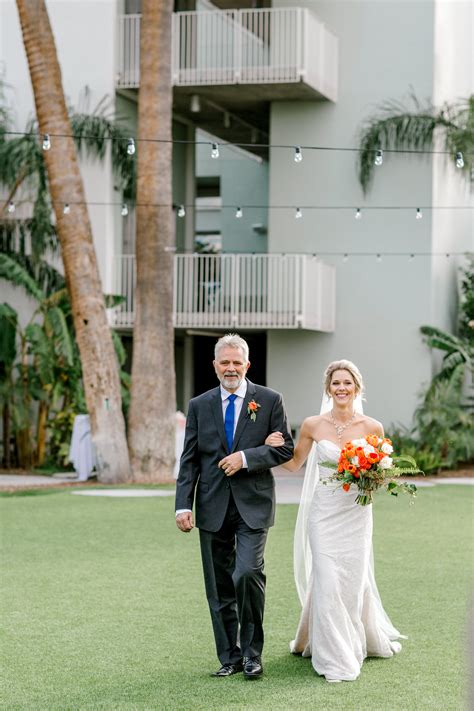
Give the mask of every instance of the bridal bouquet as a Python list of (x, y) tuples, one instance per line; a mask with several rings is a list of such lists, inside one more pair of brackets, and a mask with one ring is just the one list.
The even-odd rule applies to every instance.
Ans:
[(393, 456), (393, 448), (391, 440), (373, 434), (359, 439), (355, 439), (346, 443), (341, 451), (338, 463), (332, 462), (324, 462), (323, 466), (337, 470), (332, 480), (340, 481), (344, 491), (349, 492), (351, 484), (356, 484), (359, 492), (355, 502), (363, 506), (371, 504), (373, 500), (373, 493), (380, 488), (384, 488), (391, 494), (396, 496), (400, 493), (407, 493), (415, 498), (417, 487), (413, 484), (394, 481), (400, 475), (420, 473), (415, 460), (408, 456)]

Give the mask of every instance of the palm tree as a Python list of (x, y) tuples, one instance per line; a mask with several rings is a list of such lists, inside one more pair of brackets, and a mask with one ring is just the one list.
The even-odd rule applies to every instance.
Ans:
[(412, 110), (403, 104), (396, 102), (388, 102), (381, 106), (380, 115), (369, 120), (361, 130), (359, 160), (359, 181), (365, 194), (367, 192), (374, 174), (374, 158), (378, 149), (399, 149), (426, 150), (432, 146), (435, 131), (441, 131), (444, 138), (445, 150), (452, 154), (454, 160), (460, 152), (463, 160), (463, 173), (469, 180), (473, 165), (472, 158), (474, 151), (474, 94), (455, 105), (446, 104), (440, 109), (430, 106), (423, 107), (413, 95), (411, 98), (414, 105)]
[(138, 138), (156, 137), (168, 143), (139, 143), (137, 178), (137, 228), (136, 251), (137, 281), (135, 296), (136, 309), (134, 335), (131, 396), (129, 420), (129, 445), (134, 480), (161, 482), (171, 481), (173, 473), (176, 399), (175, 390), (173, 308), (173, 249), (171, 168), (172, 164), (171, 131), (172, 121), (171, 47), (172, 0), (144, 0), (142, 4)]
[[(33, 90), (40, 134), (56, 135), (54, 148), (47, 151), (44, 156), (45, 172), (44, 180), (48, 179), (72, 310), (76, 336), (81, 356), (86, 400), (97, 454), (99, 479), (104, 482), (127, 481), (131, 475), (122, 409), (118, 365), (108, 324), (81, 175), (64, 97), (55, 44), (44, 0), (17, 0), (17, 4)], [(74, 206), (74, 219), (63, 213), (62, 207), (66, 202)]]

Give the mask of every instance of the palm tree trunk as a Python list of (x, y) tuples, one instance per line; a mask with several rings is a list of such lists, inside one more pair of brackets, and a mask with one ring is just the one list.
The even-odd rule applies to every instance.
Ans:
[[(136, 249), (137, 283), (135, 297), (136, 308), (134, 332), (131, 398), (129, 418), (129, 444), (134, 480), (161, 482), (173, 480), (176, 397), (175, 390), (173, 310), (173, 288), (172, 171), (172, 147), (170, 143), (139, 143), (137, 181), (137, 230)], [(171, 38), (172, 0), (143, 0), (142, 5), (138, 139), (153, 137), (169, 141), (172, 135)]]
[[(37, 117), (40, 132), (51, 134), (52, 146), (44, 155), (67, 283), (71, 301), (75, 330), (81, 357), (86, 400), (98, 462), (98, 479), (104, 483), (129, 480), (130, 470), (121, 400), (118, 366), (108, 324), (82, 181), (62, 87), (60, 68), (57, 57), (55, 44), (44, 0), (17, 0), (17, 4), (35, 99)], [(62, 208), (65, 203), (71, 204), (71, 215), (64, 215)]]

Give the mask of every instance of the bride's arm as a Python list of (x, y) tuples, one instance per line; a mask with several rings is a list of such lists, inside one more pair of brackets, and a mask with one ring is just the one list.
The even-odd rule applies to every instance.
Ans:
[[(311, 433), (311, 428), (307, 418), (303, 423), (301, 428), (300, 435), (294, 450), (294, 455), (292, 459), (280, 465), (286, 469), (293, 472), (298, 471), (306, 460), (311, 449), (314, 440)], [(265, 444), (276, 447), (284, 445), (284, 440), (280, 432), (276, 432), (269, 435), (265, 441)]]

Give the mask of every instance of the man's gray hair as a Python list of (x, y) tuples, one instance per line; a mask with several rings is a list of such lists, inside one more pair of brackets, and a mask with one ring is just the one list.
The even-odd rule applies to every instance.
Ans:
[(243, 356), (244, 361), (248, 363), (249, 357), (249, 347), (246, 341), (241, 337), (237, 334), (231, 334), (227, 334), (219, 339), (216, 343), (215, 348), (215, 360), (218, 360), (218, 355), (221, 349), (225, 347), (229, 347), (241, 349)]

